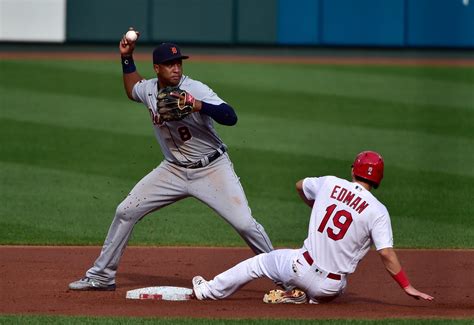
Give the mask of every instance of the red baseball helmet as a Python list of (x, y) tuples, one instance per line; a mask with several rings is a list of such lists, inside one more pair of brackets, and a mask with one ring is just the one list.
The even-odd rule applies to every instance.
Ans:
[(353, 171), (354, 175), (366, 180), (368, 180), (374, 184), (374, 188), (377, 188), (381, 181), (383, 177), (384, 167), (384, 162), (382, 156), (376, 152), (372, 151), (363, 151), (357, 155), (353, 164)]

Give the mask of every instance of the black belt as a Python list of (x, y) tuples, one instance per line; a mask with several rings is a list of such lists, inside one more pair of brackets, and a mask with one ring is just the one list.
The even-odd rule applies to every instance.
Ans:
[(215, 160), (225, 153), (227, 149), (223, 144), (221, 147), (214, 152), (198, 161), (195, 162), (188, 165), (183, 165), (182, 167), (193, 169), (204, 167), (208, 165)]
[[(303, 256), (310, 266), (311, 265), (314, 263), (314, 262), (308, 251), (305, 251), (303, 254)], [(327, 277), (335, 280), (341, 280), (341, 278), (342, 278), (340, 274), (330, 273), (329, 274), (328, 272)], [(320, 270), (316, 269), (317, 272)]]

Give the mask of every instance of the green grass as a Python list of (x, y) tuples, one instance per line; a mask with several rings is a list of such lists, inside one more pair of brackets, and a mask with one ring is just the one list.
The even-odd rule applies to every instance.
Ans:
[(399, 319), (369, 320), (346, 320), (342, 319), (330, 320), (307, 320), (283, 319), (279, 320), (275, 319), (246, 319), (234, 320), (194, 319), (172, 318), (136, 318), (132, 317), (128, 318), (80, 317), (52, 316), (0, 316), (0, 324), (101, 324), (152, 324), (203, 325), (209, 324), (216, 325), (242, 324), (259, 325), (277, 325), (284, 324), (303, 325), (310, 324), (333, 325), (354, 325), (365, 324), (397, 325), (416, 324), (422, 325), (455, 324), (472, 324), (472, 320), (466, 319), (462, 320), (436, 319), (407, 319), (403, 320)]
[[(277, 65), (206, 63), (188, 61), (184, 72), (206, 83), (237, 110), (239, 121), (236, 127), (217, 126), (218, 132), (229, 147), (236, 172), (240, 176), (254, 215), (265, 227), (275, 246), (299, 247), (306, 236), (309, 211), (294, 192), (294, 182), (303, 177), (330, 174), (348, 178), (351, 161), (357, 152), (367, 149), (380, 150), (386, 161), (386, 175), (381, 187), (373, 193), (388, 207), (391, 214), (396, 247), (453, 248), (474, 248), (474, 221), (472, 217), (474, 178), (474, 68), (347, 66), (331, 66), (284, 64)], [(161, 161), (162, 157), (145, 108), (128, 100), (123, 92), (120, 67), (116, 62), (98, 61), (7, 61), (0, 61), (0, 197), (0, 244), (102, 244), (117, 205), (137, 181)], [(240, 237), (210, 209), (194, 199), (188, 199), (148, 216), (135, 227), (131, 245), (200, 245), (245, 246)], [(139, 71), (148, 78), (153, 76), (148, 62), (138, 62)], [(203, 228), (214, 229), (212, 233), (194, 231)]]

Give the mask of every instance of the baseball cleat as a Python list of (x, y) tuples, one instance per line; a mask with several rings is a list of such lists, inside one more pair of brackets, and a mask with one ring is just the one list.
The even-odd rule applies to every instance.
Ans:
[(192, 280), (193, 285), (193, 289), (195, 298), (199, 300), (203, 300), (205, 299), (202, 293), (202, 287), (204, 283), (206, 280), (201, 276), (195, 276)]
[(285, 291), (277, 289), (276, 290), (272, 290), (268, 293), (264, 295), (263, 300), (265, 303), (272, 304), (303, 304), (307, 302), (307, 298), (305, 292), (300, 290), (296, 289), (289, 291)]
[(75, 281), (69, 284), (69, 290), (88, 291), (113, 291), (116, 289), (116, 285), (114, 284), (109, 285), (103, 284), (96, 280), (88, 277), (85, 277), (77, 281)]

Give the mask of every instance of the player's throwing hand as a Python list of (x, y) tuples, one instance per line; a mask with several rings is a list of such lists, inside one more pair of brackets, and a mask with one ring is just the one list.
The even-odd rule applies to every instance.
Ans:
[[(128, 32), (122, 36), (122, 38), (119, 44), (119, 48), (121, 55), (130, 55), (134, 52), (136, 42), (140, 36), (140, 32), (133, 29), (133, 27), (130, 27)], [(135, 32), (137, 38), (133, 41), (132, 42), (128, 36), (127, 38), (127, 34), (131, 31)]]

